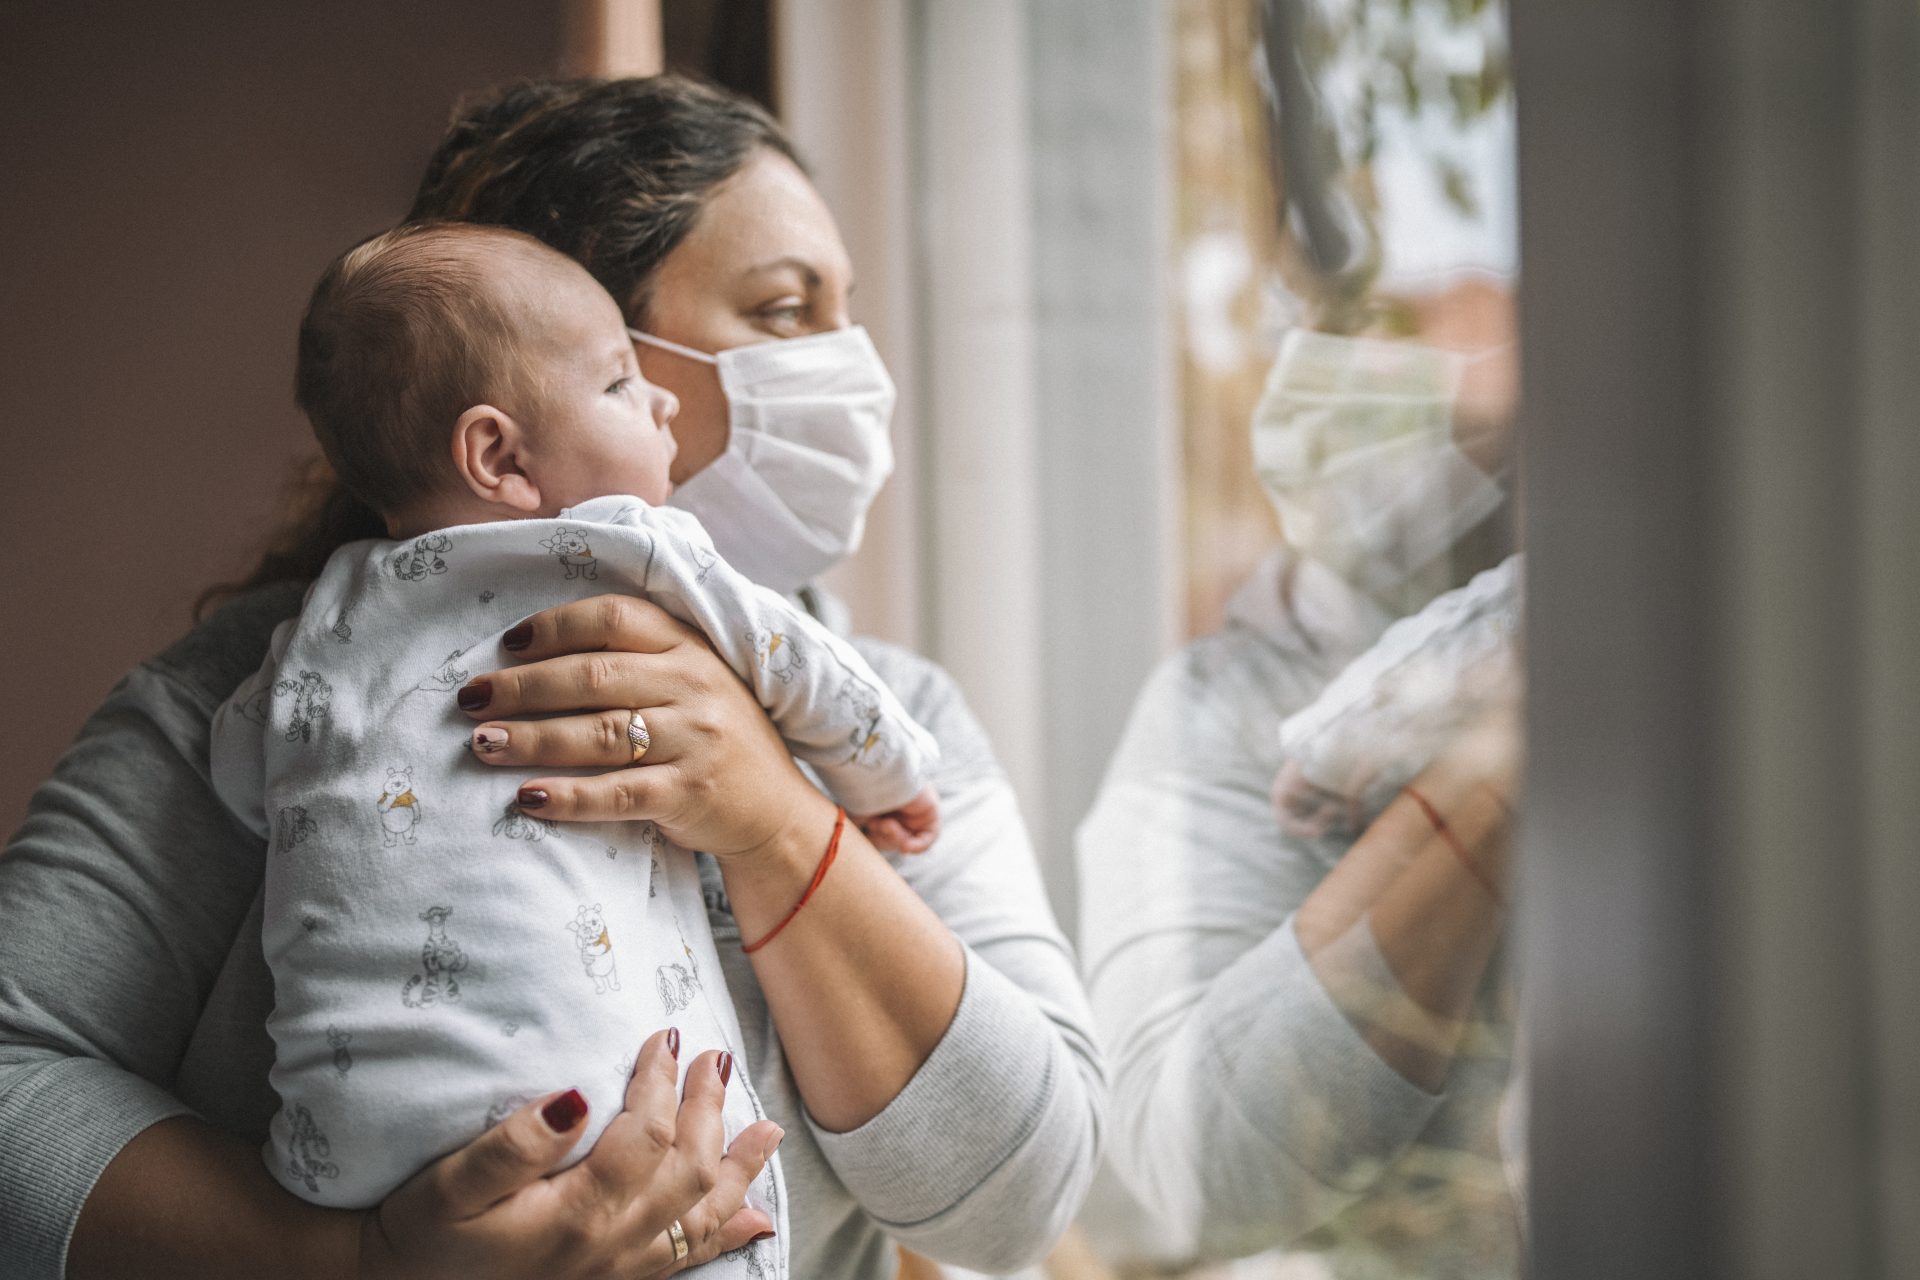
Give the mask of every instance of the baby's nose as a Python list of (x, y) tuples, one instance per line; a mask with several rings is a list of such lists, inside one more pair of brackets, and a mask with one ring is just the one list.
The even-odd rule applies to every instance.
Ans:
[(654, 390), (655, 396), (654, 413), (657, 423), (664, 429), (677, 415), (681, 405), (678, 399), (670, 390), (656, 386)]

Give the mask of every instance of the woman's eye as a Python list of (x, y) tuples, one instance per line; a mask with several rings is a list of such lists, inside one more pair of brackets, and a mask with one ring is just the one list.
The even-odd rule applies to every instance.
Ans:
[(806, 314), (806, 307), (803, 302), (794, 301), (775, 304), (761, 309), (758, 314), (759, 319), (768, 326), (774, 328), (797, 328), (803, 325)]

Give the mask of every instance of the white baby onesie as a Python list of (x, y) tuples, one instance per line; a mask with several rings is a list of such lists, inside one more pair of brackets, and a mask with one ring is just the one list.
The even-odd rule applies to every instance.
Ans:
[[(536, 772), (487, 766), (468, 753), (469, 720), (452, 693), (473, 675), (513, 664), (499, 643), (505, 628), (541, 608), (606, 592), (640, 593), (702, 631), (760, 698), (791, 749), (854, 814), (884, 813), (914, 797), (928, 777), (938, 749), (851, 646), (722, 561), (694, 516), (625, 497), (596, 498), (554, 518), (459, 526), (403, 542), (363, 541), (337, 551), (309, 592), (301, 614), (276, 631), (267, 663), (215, 715), (211, 769), (218, 794), (268, 842), (262, 943), (275, 985), (273, 1085), (282, 1101), (264, 1156), (281, 1184), (309, 1201), (342, 1208), (371, 1206), (428, 1162), (461, 1146), (531, 1097), (575, 1085), (591, 1106), (577, 1160), (620, 1111), (637, 1046), (663, 1025), (680, 1027), (683, 1065), (711, 1047), (737, 1055), (724, 1113), (728, 1139), (762, 1113), (739, 1056), (742, 1040), (716, 955), (694, 860), (650, 823), (556, 824), (513, 808), (517, 788)], [(775, 1238), (701, 1268), (710, 1275), (787, 1275), (785, 1197), (776, 1160), (749, 1196), (778, 1223)]]
[(1335, 677), (1314, 702), (1283, 720), (1278, 734), (1287, 758), (1274, 785), (1274, 802), (1284, 830), (1303, 837), (1356, 836), (1477, 714), (1496, 699), (1512, 697), (1520, 687), (1519, 646), (1522, 604), (1521, 557), (1515, 555), (1387, 628), (1378, 642)]

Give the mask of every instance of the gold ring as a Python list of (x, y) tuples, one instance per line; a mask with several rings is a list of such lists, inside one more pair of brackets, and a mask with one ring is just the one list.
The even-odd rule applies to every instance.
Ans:
[(639, 763), (651, 745), (651, 737), (639, 710), (630, 710), (627, 735), (631, 753), (629, 763)]
[(673, 1249), (673, 1261), (677, 1262), (688, 1256), (689, 1246), (680, 1221), (676, 1219), (669, 1226), (668, 1233)]

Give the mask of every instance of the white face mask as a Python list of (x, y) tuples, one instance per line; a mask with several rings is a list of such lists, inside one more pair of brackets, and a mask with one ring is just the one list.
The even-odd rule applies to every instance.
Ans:
[(867, 511), (894, 466), (889, 431), (895, 388), (864, 327), (852, 326), (814, 335), (731, 348), (712, 355), (629, 328), (637, 341), (716, 366), (729, 409), (731, 436), (723, 454), (676, 489), (668, 502), (698, 516), (723, 556), (749, 578), (780, 593), (791, 593), (859, 548)]
[(1279, 514), (1290, 546), (1328, 565), (1397, 614), (1411, 613), (1451, 584), (1446, 554), (1462, 536), (1491, 514), (1505, 498), (1502, 489), (1455, 446), (1451, 429), (1452, 409), (1466, 361), (1454, 353), (1406, 342), (1350, 338), (1295, 329), (1286, 335), (1253, 420), (1253, 453), (1260, 482)]

